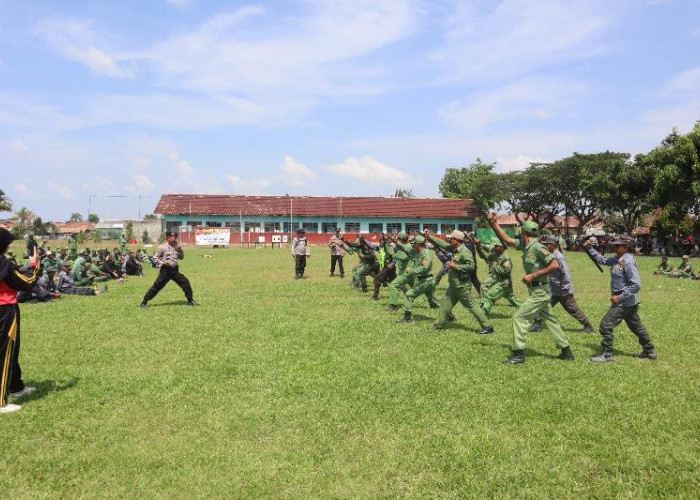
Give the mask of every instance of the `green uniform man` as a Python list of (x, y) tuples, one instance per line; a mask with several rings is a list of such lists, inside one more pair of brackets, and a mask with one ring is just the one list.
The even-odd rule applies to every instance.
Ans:
[(394, 311), (399, 309), (399, 294), (409, 283), (409, 276), (405, 273), (409, 263), (414, 255), (414, 251), (408, 240), (408, 235), (403, 231), (398, 233), (394, 242), (394, 246), (386, 245), (386, 251), (392, 258), (396, 267), (396, 278), (389, 283), (389, 301), (387, 309)]
[(92, 280), (87, 274), (88, 264), (83, 257), (78, 257), (73, 265), (72, 274), (74, 281), (76, 286), (86, 286), (92, 284)]
[(688, 278), (695, 278), (690, 260), (688, 255), (683, 255), (682, 260), (679, 264), (678, 268), (673, 272), (668, 273), (668, 275), (673, 277)]
[(359, 264), (353, 269), (352, 284), (355, 288), (359, 288), (363, 293), (368, 291), (366, 280), (366, 276), (376, 274), (379, 270), (379, 262), (375, 250), (367, 243), (363, 237), (360, 237), (356, 243), (344, 241), (346, 245), (359, 251)]
[(659, 264), (654, 272), (655, 275), (664, 275), (669, 274), (673, 271), (673, 267), (668, 261), (668, 256), (662, 256), (661, 264)]
[(504, 298), (515, 307), (520, 307), (523, 301), (514, 296), (511, 277), (512, 269), (512, 262), (505, 250), (505, 246), (499, 241), (491, 245), (482, 244), (478, 239), (475, 244), (478, 253), (487, 263), (489, 267), (489, 277), (482, 283), (481, 292), (483, 309), (488, 317), (493, 306), (499, 299)]
[(122, 232), (119, 239), (120, 247), (122, 254), (126, 254), (126, 249), (127, 241), (126, 234)]
[(54, 253), (50, 251), (46, 253), (46, 257), (43, 259), (41, 264), (43, 269), (46, 269), (50, 267), (53, 267), (57, 269), (61, 269), (60, 268), (62, 261), (57, 257), (53, 254)]
[(550, 333), (556, 345), (561, 351), (558, 357), (563, 360), (574, 360), (570, 347), (570, 342), (552, 311), (551, 298), (548, 275), (558, 268), (559, 264), (553, 256), (537, 239), (540, 227), (533, 221), (527, 221), (522, 224), (520, 239), (515, 240), (507, 235), (498, 223), (498, 215), (494, 213), (489, 218), (493, 229), (503, 243), (510, 245), (523, 252), (522, 259), (526, 275), (522, 280), (528, 288), (528, 298), (520, 307), (513, 318), (513, 343), (511, 356), (503, 362), (507, 364), (517, 364), (525, 362), (524, 352), (526, 333), (535, 316), (539, 315)]
[(94, 259), (90, 262), (90, 266), (87, 273), (88, 277), (92, 278), (93, 282), (101, 282), (108, 281), (109, 277), (104, 275), (101, 270), (98, 266), (102, 261), (98, 259)]
[(431, 234), (426, 229), (425, 234), (431, 243), (445, 249), (450, 248), (453, 254), (452, 260), (447, 263), (448, 271), (448, 287), (444, 296), (440, 299), (438, 319), (433, 329), (442, 329), (451, 316), (453, 307), (459, 302), (476, 318), (481, 327), (480, 334), (490, 334), (494, 331), (481, 306), (472, 296), (472, 276), (475, 271), (475, 263), (472, 253), (464, 244), (465, 234), (460, 231), (452, 231), (447, 237), (447, 243)]
[(71, 234), (68, 240), (68, 258), (72, 260), (77, 258), (78, 256), (77, 243), (77, 237), (75, 234)]
[(414, 240), (414, 254), (405, 271), (407, 281), (410, 285), (409, 289), (405, 292), (403, 305), (404, 317), (397, 321), (407, 323), (412, 321), (412, 306), (415, 298), (421, 295), (425, 295), (432, 309), (439, 307), (434, 296), (435, 284), (432, 272), (433, 260), (425, 244), (426, 242), (425, 238), (421, 236), (416, 236)]

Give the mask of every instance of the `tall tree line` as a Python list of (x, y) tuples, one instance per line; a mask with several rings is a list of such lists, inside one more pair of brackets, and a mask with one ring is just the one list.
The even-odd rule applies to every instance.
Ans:
[(595, 217), (604, 217), (608, 226), (630, 233), (639, 225), (644, 215), (653, 213), (654, 219), (652, 230), (659, 236), (675, 233), (700, 233), (700, 121), (688, 134), (681, 134), (675, 129), (656, 147), (648, 153), (636, 155), (633, 159), (628, 153), (606, 151), (601, 153), (577, 154), (549, 163), (532, 163), (525, 170), (501, 173), (496, 172), (496, 164), (483, 162), (479, 159), (467, 167), (447, 168), (440, 184), (440, 191), (444, 197), (470, 197), (485, 211), (493, 209), (510, 209), (519, 221), (530, 219), (546, 224), (563, 215), (575, 217), (580, 223), (577, 229), (579, 235)]

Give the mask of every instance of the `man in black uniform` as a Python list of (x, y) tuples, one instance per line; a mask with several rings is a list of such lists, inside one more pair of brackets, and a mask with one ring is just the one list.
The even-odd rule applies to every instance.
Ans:
[(166, 232), (166, 242), (158, 248), (153, 257), (153, 261), (161, 268), (159, 274), (151, 288), (147, 291), (140, 305), (143, 308), (147, 306), (148, 301), (154, 298), (161, 289), (171, 280), (175, 281), (183, 291), (186, 297), (188, 305), (193, 306), (198, 305), (193, 299), (193, 292), (189, 281), (184, 275), (179, 272), (178, 260), (184, 259), (184, 253), (177, 240), (178, 236), (176, 232)]

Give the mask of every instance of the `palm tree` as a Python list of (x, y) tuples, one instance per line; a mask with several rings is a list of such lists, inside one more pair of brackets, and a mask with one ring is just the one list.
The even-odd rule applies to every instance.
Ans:
[(31, 226), (36, 216), (33, 212), (26, 207), (22, 207), (16, 211), (11, 219), (27, 227)]
[(0, 212), (11, 212), (12, 210), (12, 203), (8, 196), (6, 195), (4, 191), (0, 189)]
[(83, 216), (79, 213), (72, 213), (68, 221), (69, 222), (82, 222), (83, 220)]

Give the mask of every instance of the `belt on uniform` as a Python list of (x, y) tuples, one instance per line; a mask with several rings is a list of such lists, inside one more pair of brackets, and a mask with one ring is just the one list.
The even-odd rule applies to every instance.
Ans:
[(526, 285), (530, 288), (533, 288), (549, 284), (549, 281), (532, 281), (530, 284)]

